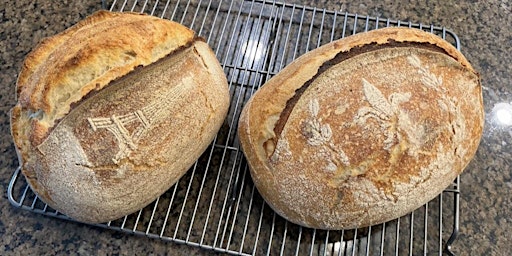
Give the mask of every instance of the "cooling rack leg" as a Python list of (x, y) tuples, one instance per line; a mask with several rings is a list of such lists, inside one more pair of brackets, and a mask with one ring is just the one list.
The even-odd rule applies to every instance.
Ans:
[(19, 176), (20, 171), (21, 167), (18, 167), (13, 174), (8, 186), (8, 199), (10, 203), (14, 206), (19, 207), (21, 207), (23, 200), (20, 200), (20, 202), (18, 202), (14, 199), (13, 194), (13, 189), (16, 182)]
[(460, 214), (459, 209), (460, 191), (459, 193), (460, 185), (460, 177), (457, 177), (456, 181), (455, 182), (457, 186), (457, 190), (454, 194), (454, 223), (453, 230), (451, 235), (447, 241), (444, 249), (447, 254), (452, 256), (455, 255), (452, 250), (452, 245), (455, 240), (456, 240), (459, 233), (459, 218)]

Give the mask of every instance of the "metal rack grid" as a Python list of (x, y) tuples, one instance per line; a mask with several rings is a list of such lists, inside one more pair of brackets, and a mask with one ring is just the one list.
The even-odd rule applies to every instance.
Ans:
[[(458, 233), (460, 184), (458, 179), (435, 199), (411, 213), (398, 219), (370, 227), (351, 230), (329, 231), (304, 228), (288, 222), (271, 210), (258, 193), (253, 184), (236, 135), (237, 121), (243, 105), (262, 84), (297, 57), (323, 44), (353, 34), (386, 26), (408, 26), (422, 29), (439, 35), (459, 49), (459, 41), (456, 35), (443, 27), (379, 18), (296, 5), (255, 0), (251, 1), (173, 0), (168, 2), (152, 1), (131, 1), (102, 3), (113, 11), (131, 11), (145, 13), (179, 22), (196, 31), (213, 48), (227, 75), (232, 101), (227, 119), (214, 141), (187, 174), (154, 202), (137, 212), (120, 219), (96, 226), (173, 242), (182, 243), (231, 254), (248, 255), (274, 254), (289, 255), (379, 255), (404, 254), (413, 255), (452, 254), (451, 246)], [(23, 209), (63, 219), (72, 220), (44, 204), (32, 191), (18, 168), (13, 174), (8, 190), (8, 198), (12, 204)]]

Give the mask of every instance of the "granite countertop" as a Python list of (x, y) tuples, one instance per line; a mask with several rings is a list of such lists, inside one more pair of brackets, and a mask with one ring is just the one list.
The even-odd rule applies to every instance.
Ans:
[[(512, 4), (506, 0), (481, 0), (449, 1), (441, 0), (399, 1), (369, 1), (291, 0), (287, 2), (348, 12), (445, 26), (459, 36), (462, 47), (461, 51), (481, 74), (487, 119), (484, 137), (476, 156), (461, 176), (460, 234), (453, 246), (453, 251), (460, 255), (506, 255), (512, 251), (512, 239), (509, 233), (512, 226), (512, 197), (509, 192), (512, 188), (512, 127), (504, 128), (493, 122), (492, 109), (497, 103), (512, 103)], [(9, 0), (0, 6), (0, 93), (0, 137), (0, 187), (2, 194), (0, 201), (0, 255), (81, 254), (89, 255), (104, 254), (150, 254), (193, 255), (209, 254), (213, 252), (188, 246), (109, 230), (57, 219), (21, 210), (10, 205), (6, 193), (10, 177), (17, 164), (16, 156), (9, 130), (8, 110), (15, 104), (14, 93), (15, 82), (25, 56), (43, 37), (54, 35), (102, 7), (101, 1), (17, 1)]]

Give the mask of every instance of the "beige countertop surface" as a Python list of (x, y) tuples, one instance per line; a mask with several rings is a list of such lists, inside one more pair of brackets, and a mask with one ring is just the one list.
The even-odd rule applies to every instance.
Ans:
[[(509, 255), (512, 250), (512, 206), (512, 127), (498, 129), (492, 121), (491, 110), (498, 103), (512, 103), (512, 2), (505, 0), (444, 1), (440, 0), (398, 1), (332, 1), (328, 0), (308, 1), (295, 0), (287, 2), (373, 16), (445, 26), (460, 38), (462, 52), (481, 74), (484, 96), (485, 110), (488, 117), (484, 136), (476, 156), (461, 176), (460, 233), (453, 246), (453, 251), (460, 255)], [(214, 253), (208, 250), (90, 226), (45, 216), (16, 208), (9, 203), (6, 192), (10, 178), (18, 163), (9, 130), (8, 111), (15, 103), (14, 92), (16, 79), (25, 56), (42, 38), (56, 34), (88, 15), (102, 8), (102, 1), (47, 1), (7, 0), (0, 7), (0, 106), (1, 110), (0, 119), (0, 187), (2, 194), (0, 201), (0, 255), (65, 255), (70, 254), (93, 255), (206, 255)]]

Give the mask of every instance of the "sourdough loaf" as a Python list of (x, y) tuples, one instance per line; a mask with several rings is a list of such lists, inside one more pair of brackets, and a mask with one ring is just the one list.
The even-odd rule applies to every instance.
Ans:
[(239, 135), (242, 147), (248, 161), (254, 182), (261, 195), (276, 212), (292, 222), (308, 227), (324, 229), (343, 229), (368, 226), (397, 218), (419, 207), (436, 196), (460, 174), (474, 155), (479, 143), (483, 126), (483, 105), (479, 76), (460, 52), (450, 44), (433, 34), (410, 28), (385, 28), (348, 37), (328, 44), (305, 54), (287, 66), (258, 90), (244, 107), (239, 124)]
[(229, 96), (226, 78), (214, 54), (206, 43), (195, 36), (194, 32), (177, 23), (141, 14), (100, 11), (61, 33), (43, 41), (26, 58), (17, 83), (18, 102), (11, 112), (11, 129), (23, 173), (36, 194), (51, 207), (79, 221), (93, 223), (109, 221), (133, 212), (147, 205), (176, 182), (205, 150), (222, 124), (229, 106)]

